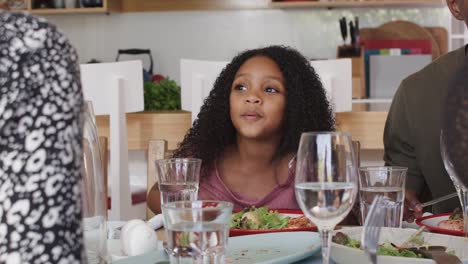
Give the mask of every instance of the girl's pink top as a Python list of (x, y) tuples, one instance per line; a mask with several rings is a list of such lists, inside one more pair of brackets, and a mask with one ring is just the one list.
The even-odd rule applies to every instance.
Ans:
[(200, 184), (198, 198), (200, 200), (216, 200), (227, 201), (233, 203), (235, 209), (241, 209), (252, 206), (259, 207), (267, 206), (270, 209), (292, 209), (296, 210), (300, 209), (295, 198), (294, 183), (294, 169), (290, 169), (288, 179), (282, 184), (277, 185), (272, 191), (263, 198), (258, 200), (250, 197), (242, 196), (241, 194), (231, 191), (224, 183), (220, 177), (216, 166), (209, 177), (200, 180)]

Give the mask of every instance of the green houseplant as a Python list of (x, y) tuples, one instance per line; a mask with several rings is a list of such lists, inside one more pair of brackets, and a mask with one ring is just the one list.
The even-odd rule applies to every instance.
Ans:
[(153, 81), (145, 82), (144, 87), (144, 105), (145, 111), (158, 110), (177, 110), (181, 109), (180, 86), (173, 80), (167, 78), (157, 81)]

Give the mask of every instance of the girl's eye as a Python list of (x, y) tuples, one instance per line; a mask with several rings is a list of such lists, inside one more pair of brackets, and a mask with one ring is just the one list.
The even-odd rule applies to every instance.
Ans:
[(234, 90), (243, 91), (245, 91), (247, 88), (246, 89), (245, 85), (241, 84), (238, 84), (234, 86)]
[(265, 90), (267, 93), (277, 93), (278, 91), (278, 90), (272, 87), (266, 87)]

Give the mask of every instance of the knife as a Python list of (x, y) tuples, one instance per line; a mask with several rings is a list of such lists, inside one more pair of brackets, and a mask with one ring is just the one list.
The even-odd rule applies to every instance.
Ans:
[(347, 18), (343, 17), (339, 20), (341, 35), (345, 44), (346, 44), (347, 34), (347, 26), (346, 19)]
[(438, 198), (425, 202), (420, 205), (423, 207), (425, 207), (436, 204), (443, 201), (450, 199), (457, 196), (458, 194), (456, 192), (445, 195)]
[(358, 18), (356, 15), (355, 20), (355, 24), (354, 24), (356, 43), (359, 48), (360, 40), (359, 38), (360, 34), (359, 17)]
[(351, 45), (354, 46), (355, 46), (356, 42), (355, 27), (352, 20), (351, 22), (350, 20), (349, 25), (349, 29), (351, 41)]

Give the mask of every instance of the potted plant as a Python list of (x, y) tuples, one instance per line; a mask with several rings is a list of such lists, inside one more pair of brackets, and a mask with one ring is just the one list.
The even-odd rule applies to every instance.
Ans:
[(181, 102), (180, 87), (175, 81), (168, 78), (160, 78), (157, 80), (145, 82), (144, 87), (144, 107), (145, 111), (168, 110), (181, 110)]

